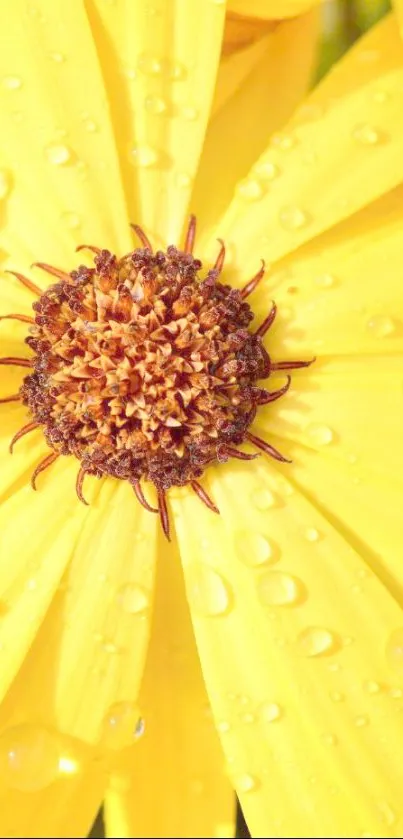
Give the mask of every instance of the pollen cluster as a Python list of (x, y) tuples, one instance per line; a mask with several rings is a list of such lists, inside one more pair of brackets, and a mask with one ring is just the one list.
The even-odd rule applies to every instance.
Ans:
[[(33, 304), (35, 319), (20, 315), (7, 316), (32, 323), (26, 342), (34, 354), (31, 359), (3, 358), (0, 362), (33, 368), (24, 379), (19, 394), (1, 401), (20, 399), (29, 410), (30, 422), (16, 433), (11, 446), (27, 432), (40, 427), (52, 452), (36, 467), (32, 480), (34, 489), (37, 476), (61, 455), (74, 455), (80, 463), (76, 491), (83, 503), (82, 485), (85, 474), (128, 480), (140, 502), (149, 510), (159, 512), (165, 533), (170, 534), (165, 494), (172, 486), (190, 485), (206, 505), (219, 512), (198, 480), (208, 465), (235, 457), (246, 461), (257, 456), (236, 448), (245, 441), (280, 461), (285, 459), (274, 447), (249, 432), (258, 407), (282, 396), (291, 384), (288, 376), (285, 386), (271, 393), (257, 384), (274, 371), (306, 366), (311, 362), (272, 362), (261, 340), (276, 316), (275, 304), (261, 325), (253, 332), (250, 327), (254, 314), (245, 299), (263, 277), (264, 267), (240, 290), (218, 281), (226, 255), (223, 242), (214, 267), (202, 273), (202, 263), (192, 255), (196, 220), (191, 217), (183, 251), (174, 246), (155, 252), (141, 228), (134, 226), (143, 246), (119, 258), (106, 249), (82, 245), (94, 253), (94, 267), (83, 265), (69, 273), (40, 262), (36, 264), (59, 280), (43, 292), (22, 274), (13, 274), (39, 297)], [(150, 507), (141, 489), (141, 480), (150, 481), (157, 489), (158, 509)]]

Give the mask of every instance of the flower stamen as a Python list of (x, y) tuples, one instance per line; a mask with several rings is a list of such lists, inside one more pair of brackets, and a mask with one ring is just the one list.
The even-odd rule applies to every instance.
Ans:
[(78, 498), (84, 505), (89, 506), (89, 502), (87, 502), (83, 495), (83, 484), (87, 471), (81, 466), (77, 475), (76, 482), (76, 493)]
[(136, 497), (139, 502), (148, 512), (159, 513), (159, 509), (151, 506), (147, 501), (145, 497), (139, 481), (132, 481), (132, 487), (136, 496)]
[(46, 470), (59, 456), (58, 452), (53, 452), (45, 457), (36, 467), (31, 477), (31, 485), (34, 490), (37, 490), (36, 483), (36, 479), (40, 473)]
[(240, 291), (240, 295), (242, 299), (246, 299), (255, 289), (259, 283), (262, 279), (265, 273), (265, 262), (266, 261), (262, 260), (262, 265), (260, 269), (256, 274)]
[(24, 275), (18, 272), (8, 270), (4, 272), (13, 276), (17, 279), (29, 290), (36, 295), (40, 297), (43, 292), (43, 290), (32, 281), (24, 276)]
[(35, 421), (31, 421), (33, 422), (28, 423), (21, 428), (14, 436), (10, 442), (9, 449), (10, 454), (14, 453), (13, 452), (13, 448), (16, 442), (17, 442), (24, 436), (39, 427), (39, 423)]
[(143, 245), (144, 248), (148, 249), (152, 254), (153, 248), (150, 241), (141, 227), (137, 224), (131, 223), (130, 225), (136, 234), (138, 238)]
[(3, 320), (11, 319), (12, 320), (16, 320), (24, 323), (33, 324), (35, 323), (35, 321), (32, 317), (22, 314), (12, 313), (14, 314), (11, 314), (0, 316), (0, 321)]
[(8, 356), (9, 357), (4, 357), (0, 358), (0, 365), (20, 366), (22, 367), (31, 368), (33, 367), (33, 360), (16, 357), (12, 357)]
[(218, 514), (220, 513), (219, 509), (209, 496), (205, 489), (201, 486), (199, 482), (195, 481), (191, 481), (191, 486), (194, 491), (198, 496), (203, 503), (212, 511)]

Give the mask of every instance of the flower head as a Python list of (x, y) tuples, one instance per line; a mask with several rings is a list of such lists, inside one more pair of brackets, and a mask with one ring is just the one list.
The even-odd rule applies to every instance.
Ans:
[[(288, 119), (304, 74), (290, 66), (287, 43), (298, 26), (311, 39), (316, 15), (283, 23), (219, 65), (225, 5), (201, 0), (182, 4), (100, 3), (7, 8), (7, 34), (2, 51), (2, 136), (7, 138), (2, 165), (2, 247), (4, 272), (2, 290), (1, 356), (24, 364), (2, 364), (3, 397), (24, 397), (2, 405), (0, 620), (1, 685), (0, 728), (1, 821), (4, 835), (84, 836), (104, 795), (108, 836), (231, 835), (235, 786), (253, 836), (398, 836), (401, 831), (400, 711), (403, 692), (399, 497), (401, 493), (401, 230), (403, 48), (394, 14), (373, 30), (310, 96), (280, 133), (280, 119)], [(270, 42), (272, 78), (288, 78), (289, 86), (267, 116), (261, 69)], [(36, 425), (17, 441), (11, 457), (7, 444), (26, 422)], [(158, 508), (166, 535), (170, 508), (170, 544), (146, 506)], [(260, 445), (281, 456), (249, 459)], [(228, 62), (242, 83), (232, 88), (227, 74)], [(133, 247), (129, 222), (136, 224), (141, 247)], [(302, 41), (291, 39), (293, 54), (306, 54)], [(72, 491), (79, 467), (78, 494), (90, 504), (80, 504)], [(85, 241), (92, 250), (72, 254)]]

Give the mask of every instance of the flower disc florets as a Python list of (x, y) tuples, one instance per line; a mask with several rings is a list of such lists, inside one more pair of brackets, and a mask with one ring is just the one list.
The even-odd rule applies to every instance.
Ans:
[(259, 337), (247, 330), (254, 316), (240, 291), (218, 282), (218, 269), (211, 269), (204, 279), (200, 279), (201, 262), (188, 253), (171, 246), (165, 252), (139, 248), (120, 259), (105, 249), (96, 254), (93, 267), (80, 266), (65, 279), (49, 287), (34, 304), (35, 325), (26, 341), (34, 352), (34, 372), (25, 379), (20, 393), (34, 420), (41, 425), (49, 446), (58, 453), (76, 455), (85, 472), (98, 476), (109, 475), (135, 483), (144, 477), (162, 491), (191, 482), (201, 476), (207, 464), (228, 459), (233, 447), (243, 442), (261, 392), (256, 380), (268, 375), (271, 363)]

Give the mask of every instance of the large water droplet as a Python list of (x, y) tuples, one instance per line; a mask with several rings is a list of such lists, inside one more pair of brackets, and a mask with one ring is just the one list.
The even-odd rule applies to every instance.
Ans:
[(279, 500), (270, 490), (266, 489), (258, 489), (253, 491), (251, 495), (251, 501), (254, 506), (259, 510), (264, 511), (268, 509), (273, 508), (279, 505)]
[(46, 147), (45, 152), (48, 160), (52, 165), (61, 166), (69, 164), (72, 160), (72, 153), (68, 146), (61, 144), (51, 144)]
[(238, 183), (236, 189), (236, 193), (241, 199), (252, 202), (260, 199), (263, 195), (263, 188), (261, 183), (257, 179), (249, 178)]
[(4, 169), (0, 169), (0, 200), (4, 200), (10, 192), (11, 186), (11, 179), (10, 175), (8, 171)]
[(252, 792), (257, 789), (259, 785), (259, 781), (254, 775), (247, 773), (243, 773), (235, 776), (232, 776), (232, 780), (235, 787), (240, 793), (247, 793)]
[(279, 216), (279, 220), (282, 227), (286, 230), (291, 231), (295, 231), (300, 229), (307, 225), (309, 221), (309, 217), (306, 211), (299, 207), (294, 205), (289, 205), (281, 209)]
[(144, 614), (150, 605), (148, 592), (140, 586), (134, 583), (126, 583), (118, 590), (117, 599), (119, 605), (127, 614), (140, 615)]
[(370, 125), (371, 124), (361, 123), (354, 128), (352, 134), (353, 138), (359, 143), (363, 145), (370, 146), (376, 145), (380, 143), (382, 139), (382, 133), (376, 128)]
[(207, 617), (222, 616), (230, 609), (231, 603), (231, 593), (229, 585), (219, 573), (205, 563), (194, 561), (188, 566), (188, 594), (192, 607), (200, 614)]
[(386, 656), (389, 666), (393, 669), (403, 674), (403, 626), (402, 628), (398, 628), (391, 633), (386, 644)]
[(257, 581), (257, 590), (260, 601), (265, 606), (290, 606), (295, 605), (303, 599), (304, 595), (304, 588), (301, 580), (289, 574), (275, 570), (271, 570), (263, 573)]
[(61, 743), (57, 733), (40, 726), (25, 723), (6, 730), (0, 735), (0, 776), (5, 786), (28, 792), (34, 792), (46, 788), (59, 776), (59, 762), (61, 754)]
[(251, 531), (236, 531), (234, 535), (235, 545), (238, 557), (244, 563), (250, 567), (255, 567), (263, 564), (277, 561), (279, 552), (275, 550), (273, 545), (264, 535)]
[(130, 149), (129, 156), (129, 160), (134, 166), (142, 168), (148, 168), (156, 165), (159, 156), (157, 151), (153, 147), (146, 145), (142, 145), (140, 146), (134, 146)]
[(267, 702), (260, 706), (259, 712), (259, 716), (260, 720), (264, 723), (270, 723), (275, 722), (280, 720), (283, 714), (281, 706), (276, 703), (271, 702)]
[(158, 96), (152, 96), (150, 95), (145, 98), (145, 109), (150, 113), (154, 115), (159, 115), (164, 114), (167, 110), (167, 104), (164, 99)]
[(395, 331), (396, 327), (395, 323), (391, 317), (384, 315), (373, 315), (367, 322), (367, 329), (375, 338), (384, 338), (392, 335)]
[(22, 80), (20, 77), (13, 75), (6, 75), (2, 80), (3, 87), (8, 90), (19, 90), (22, 86)]
[(335, 652), (339, 645), (337, 637), (330, 630), (320, 627), (308, 627), (300, 633), (297, 640), (300, 648), (304, 655), (308, 657), (313, 657), (331, 654)]
[(122, 701), (111, 706), (106, 714), (104, 722), (102, 738), (102, 745), (107, 748), (115, 750), (124, 748), (131, 745), (140, 737), (144, 730), (144, 724), (138, 708), (134, 703)]
[(331, 428), (324, 424), (314, 423), (307, 426), (306, 431), (307, 436), (313, 444), (321, 446), (330, 444), (334, 439), (334, 433)]

